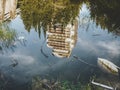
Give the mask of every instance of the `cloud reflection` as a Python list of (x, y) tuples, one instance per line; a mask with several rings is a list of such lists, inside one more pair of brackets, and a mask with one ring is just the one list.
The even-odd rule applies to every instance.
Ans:
[(106, 50), (109, 54), (114, 55), (112, 56), (119, 55), (120, 53), (120, 43), (117, 41), (110, 41), (106, 42), (100, 41), (97, 43), (99, 47), (101, 47)]
[(12, 58), (16, 60), (19, 60), (17, 61), (23, 65), (27, 65), (32, 64), (36, 61), (35, 60), (32, 56), (22, 55), (14, 54), (10, 56)]
[(87, 39), (83, 39), (79, 37), (78, 39), (78, 43), (82, 49), (83, 48), (85, 50), (92, 51), (98, 55), (99, 57), (99, 55), (102, 56), (100, 54), (104, 53), (109, 55), (110, 56), (116, 57), (116, 56), (120, 55), (120, 44), (118, 40), (110, 41), (100, 41), (100, 40), (92, 42), (94, 41)]

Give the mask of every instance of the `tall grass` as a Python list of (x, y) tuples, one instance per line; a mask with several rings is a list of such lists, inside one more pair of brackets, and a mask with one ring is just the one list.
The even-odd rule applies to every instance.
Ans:
[(6, 46), (9, 47), (12, 43), (13, 45), (13, 41), (14, 42), (16, 37), (16, 33), (14, 29), (7, 27), (2, 26), (1, 28), (0, 26), (0, 46), (3, 45), (1, 46)]

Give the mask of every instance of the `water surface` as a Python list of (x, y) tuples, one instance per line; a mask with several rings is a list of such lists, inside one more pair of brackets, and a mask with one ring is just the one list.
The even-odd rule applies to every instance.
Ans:
[[(109, 81), (114, 80), (113, 82), (117, 82), (118, 77), (104, 72), (98, 67), (97, 62), (98, 57), (104, 58), (109, 60), (118, 66), (120, 66), (120, 33), (119, 12), (118, 8), (120, 8), (119, 1), (113, 0), (109, 2), (103, 0), (101, 1), (94, 1), (94, 2), (90, 0), (86, 1), (70, 2), (69, 0), (63, 3), (56, 2), (52, 3), (49, 0), (45, 6), (46, 2), (34, 2), (34, 5), (32, 0), (26, 0), (26, 2), (22, 2), (22, 0), (17, 2), (19, 2), (18, 7), (21, 11), (15, 18), (8, 22), (9, 21), (3, 22), (15, 30), (17, 34), (17, 38), (15, 41), (15, 47), (3, 49), (0, 55), (0, 73), (5, 75), (5, 77), (11, 79), (9, 82), (17, 85), (9, 87), (9, 83), (7, 88), (14, 88), (13, 90), (18, 86), (23, 85), (23, 89), (27, 87), (26, 84), (30, 82), (32, 78), (36, 76), (40, 76), (46, 78), (46, 77), (63, 80), (75, 81), (77, 80), (83, 83), (89, 83), (91, 77), (97, 76), (96, 79), (103, 78)], [(76, 56), (84, 61), (84, 62), (75, 59), (74, 56)], [(13, 65), (15, 59), (18, 63), (14, 68)], [(25, 38), (22, 40), (17, 40), (21, 37)], [(81, 76), (78, 78), (79, 74)]]

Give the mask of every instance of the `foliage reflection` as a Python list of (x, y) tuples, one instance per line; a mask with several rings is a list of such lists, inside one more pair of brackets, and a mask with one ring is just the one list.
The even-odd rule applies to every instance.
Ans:
[(74, 4), (72, 3), (68, 0), (40, 0), (32, 1), (34, 0), (25, 0), (21, 1), (21, 6), (20, 4), (21, 12), (21, 16), (23, 20), (25, 27), (29, 32), (32, 27), (36, 28), (34, 29), (39, 32), (39, 36), (41, 31), (41, 26), (46, 32), (47, 28), (47, 25), (51, 25), (50, 24), (52, 21), (53, 25), (56, 23), (60, 23), (64, 25), (65, 26), (70, 22), (72, 22), (79, 13), (79, 3)]
[(109, 32), (112, 32), (119, 35), (120, 33), (120, 24), (119, 20), (120, 22), (120, 16), (119, 18), (120, 14), (120, 9), (119, 11), (120, 5), (119, 6), (120, 1), (118, 0), (109, 0), (111, 1), (107, 0), (96, 0), (92, 1), (94, 0), (89, 0), (90, 5), (89, 3), (89, 5), (91, 14), (91, 18), (96, 22), (96, 24), (101, 26), (103, 30), (104, 29), (108, 29)]

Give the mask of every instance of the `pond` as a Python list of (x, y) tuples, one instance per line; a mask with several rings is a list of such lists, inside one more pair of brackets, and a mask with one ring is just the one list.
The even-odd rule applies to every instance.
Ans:
[[(106, 72), (99, 68), (97, 61), (98, 61), (98, 58), (104, 58), (110, 61), (116, 65), (120, 66), (120, 16), (120, 4), (119, 6), (120, 1), (116, 0), (110, 0), (112, 1), (104, 0), (73, 0), (75, 1), (69, 0), (35, 0), (37, 1), (31, 0), (16, 0), (4, 1), (0, 0), (0, 5), (3, 7), (0, 7), (0, 52), (0, 90), (94, 90), (105, 90), (90, 84), (92, 79), (96, 80), (94, 81), (116, 88), (120, 89), (119, 76), (114, 75)], [(36, 86), (34, 86), (36, 82), (32, 82), (35, 77), (38, 77), (42, 79), (46, 79), (52, 81), (57, 81), (65, 83), (66, 81), (71, 83), (71, 84), (80, 86), (80, 88), (73, 89), (72, 86), (67, 88), (67, 84), (64, 89), (36, 89)], [(82, 85), (85, 88), (81, 88)]]

